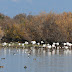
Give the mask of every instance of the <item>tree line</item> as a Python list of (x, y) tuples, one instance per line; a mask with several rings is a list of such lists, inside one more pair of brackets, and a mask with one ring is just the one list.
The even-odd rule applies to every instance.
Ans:
[(72, 13), (70, 12), (64, 12), (59, 14), (52, 12), (49, 13), (43, 12), (37, 15), (33, 15), (29, 14), (31, 15), (26, 15), (25, 13), (19, 14), (15, 16), (12, 18), (11, 18), (7, 16), (4, 16), (6, 15), (0, 13), (0, 38), (1, 42), (5, 42), (3, 41), (10, 42), (19, 42), (17, 41), (22, 42), (27, 41), (29, 42), (33, 40), (38, 41), (36, 42), (40, 42), (42, 39), (45, 43), (52, 42), (65, 42), (69, 41), (67, 42), (72, 42)]

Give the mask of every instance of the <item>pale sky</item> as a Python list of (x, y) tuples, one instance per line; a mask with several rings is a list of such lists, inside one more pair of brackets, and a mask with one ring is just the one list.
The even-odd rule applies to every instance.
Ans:
[(30, 13), (33, 15), (39, 14), (40, 12), (45, 11), (48, 13), (51, 11), (58, 13), (61, 13), (65, 11), (66, 12), (70, 12), (68, 11), (72, 12), (72, 0), (0, 0), (0, 13), (2, 13), (8, 16), (12, 17), (18, 14), (23, 13), (29, 14)]

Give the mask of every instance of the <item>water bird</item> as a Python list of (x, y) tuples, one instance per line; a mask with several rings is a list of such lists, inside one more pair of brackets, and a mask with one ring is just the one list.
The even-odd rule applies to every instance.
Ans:
[(24, 66), (25, 70), (27, 67), (28, 66)]
[(64, 46), (65, 49), (68, 49), (68, 46)]
[(51, 49), (51, 45), (48, 45), (47, 48)]
[(64, 46), (68, 44), (67, 43), (63, 43)]
[(18, 43), (19, 47), (21, 44), (22, 43)]
[(26, 40), (25, 43), (25, 44), (29, 44)]
[(6, 58), (2, 58), (0, 59), (4, 59)]
[(24, 43), (22, 45), (24, 48)]
[(30, 54), (31, 53), (28, 53), (28, 57)]
[(40, 45), (40, 43), (37, 43), (37, 45)]
[(11, 46), (11, 44), (8, 45)]
[(71, 43), (67, 42), (65, 43), (68, 45)]
[(27, 57), (30, 58), (30, 56)]
[(0, 66), (0, 68), (4, 68), (4, 66)]
[(43, 42), (45, 41), (41, 41), (41, 44), (45, 43)]
[(57, 47), (53, 44), (52, 43), (52, 48), (56, 48)]
[(16, 55), (14, 52), (13, 55)]
[(57, 41), (56, 45), (58, 46), (59, 44)]
[(8, 44), (5, 42), (1, 44), (4, 46), (6, 46)]
[(42, 47), (46, 47), (46, 43), (45, 45), (44, 43)]
[(36, 41), (31, 41), (32, 44), (36, 44)]
[(54, 45), (57, 43), (53, 42), (53, 46)]

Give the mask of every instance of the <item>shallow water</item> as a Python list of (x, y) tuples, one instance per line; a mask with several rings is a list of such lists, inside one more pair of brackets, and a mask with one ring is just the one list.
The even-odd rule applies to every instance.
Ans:
[[(21, 49), (17, 48), (19, 49), (13, 48), (0, 48), (0, 66), (4, 66), (4, 68), (0, 68), (0, 72), (72, 72), (72, 50), (57, 50), (49, 51), (48, 49), (44, 50), (42, 48), (38, 49), (31, 49), (33, 50), (27, 49)], [(25, 69), (24, 67), (26, 66), (27, 68)]]

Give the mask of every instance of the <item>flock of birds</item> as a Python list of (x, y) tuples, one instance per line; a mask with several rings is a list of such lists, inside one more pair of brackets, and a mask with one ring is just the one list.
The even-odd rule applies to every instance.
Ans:
[[(43, 48), (54, 49), (62, 49), (60, 48), (67, 49), (71, 49), (72, 47), (72, 43), (67, 42), (60, 44), (59, 42), (55, 43), (54, 41), (52, 45), (48, 44), (50, 43), (46, 44), (45, 45), (44, 41), (42, 41), (39, 43), (40, 42), (36, 43), (36, 41), (31, 41), (32, 46), (36, 47), (35, 46), (35, 45), (39, 47), (39, 48)], [(2, 46), (9, 46), (7, 47), (15, 46), (15, 43), (9, 42), (11, 43), (7, 43), (6, 42), (2, 43)], [(25, 41), (25, 43), (20, 43), (18, 42), (17, 41), (16, 46), (20, 46), (25, 47), (25, 45), (29, 45), (29, 42)]]
[[(72, 49), (72, 43), (66, 42), (61, 44), (58, 42), (55, 43), (54, 41), (52, 44), (50, 44), (48, 43), (48, 44), (45, 44), (44, 41), (42, 41), (40, 43), (37, 43), (36, 41), (31, 41), (31, 43), (33, 47), (32, 46), (30, 50), (28, 50), (27, 51), (25, 50), (24, 53), (27, 54), (28, 58), (30, 58), (31, 53), (35, 53), (35, 49), (34, 48), (35, 48), (35, 45), (38, 46), (39, 49), (38, 49), (39, 53), (42, 51), (40, 49), (51, 49), (52, 50), (52, 52), (48, 52), (48, 55), (55, 54), (55, 50), (54, 49), (60, 50), (59, 49), (66, 49), (66, 52), (65, 53), (67, 54), (67, 53), (69, 53), (69, 52), (71, 53), (70, 51), (67, 50)], [(25, 43), (19, 43), (18, 41), (17, 43), (13, 43), (14, 42), (6, 43), (6, 42), (2, 43), (2, 45), (4, 47), (8, 46), (8, 47), (14, 46), (15, 44), (16, 46), (22, 46), (23, 48), (25, 48), (25, 45), (29, 45), (29, 42), (25, 41)], [(45, 54), (46, 51), (45, 50), (42, 50), (43, 52)], [(0, 66), (0, 68), (3, 68), (4, 66)], [(25, 69), (27, 68), (27, 66), (24, 66)], [(16, 55), (16, 53), (13, 53), (13, 55)], [(33, 60), (36, 60), (36, 58), (33, 59)], [(19, 52), (20, 51), (20, 49), (17, 52)], [(5, 59), (5, 58), (2, 58), (2, 59)], [(53, 50), (52, 49), (53, 49)]]

